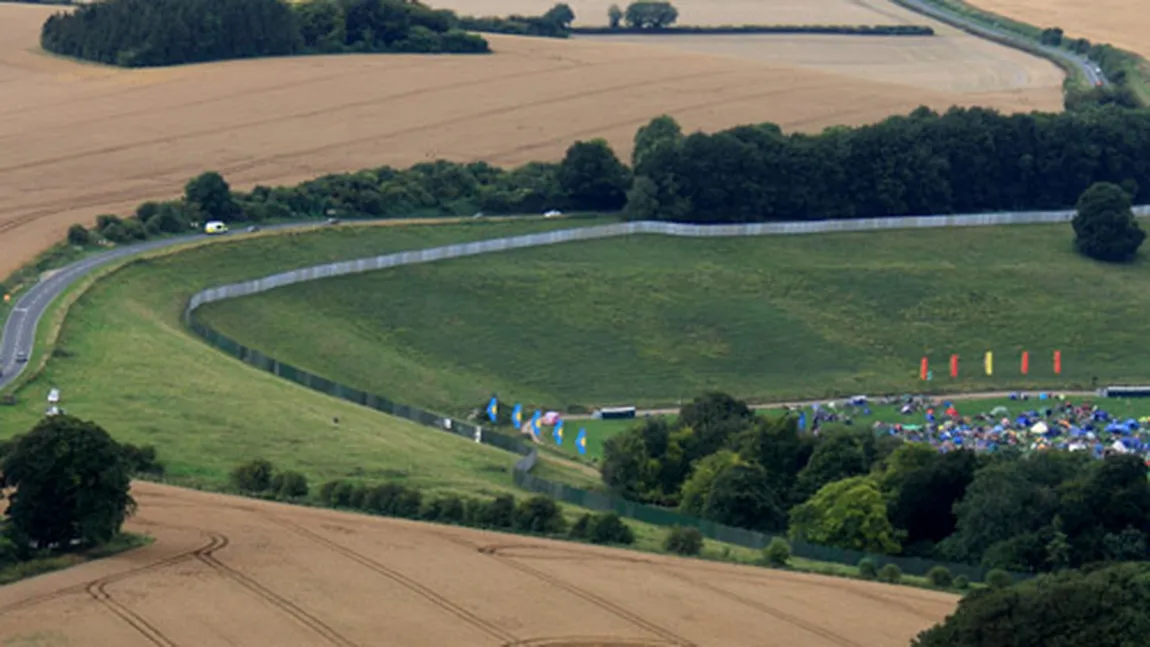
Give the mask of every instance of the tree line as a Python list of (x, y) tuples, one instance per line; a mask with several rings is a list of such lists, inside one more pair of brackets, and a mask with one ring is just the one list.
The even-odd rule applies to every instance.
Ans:
[(570, 33), (592, 35), (631, 34), (688, 35), (786, 34), (866, 35), (885, 36), (932, 36), (936, 33), (931, 27), (922, 25), (761, 25), (746, 24), (742, 25), (698, 26), (671, 26), (656, 28), (647, 28), (635, 26), (579, 26), (570, 28)]
[(122, 67), (160, 66), (229, 59), (307, 54), (361, 52), (430, 53), (489, 53), (487, 41), (458, 27), (458, 17), (451, 11), (433, 9), (411, 0), (317, 0), (290, 5), (282, 0), (108, 0), (86, 4), (69, 13), (59, 13), (49, 17), (42, 27), (41, 46), (49, 52)]
[(506, 170), (486, 163), (427, 162), (404, 169), (385, 167), (325, 176), (290, 187), (258, 186), (247, 192), (232, 191), (218, 173), (208, 172), (190, 182), (182, 200), (143, 203), (132, 217), (99, 216), (94, 238), (85, 227), (75, 226), (68, 239), (78, 246), (101, 239), (123, 242), (182, 232), (209, 219), (242, 222), (330, 217), (379, 218), (414, 216), (539, 213), (546, 210), (620, 211), (628, 218), (709, 224), (1073, 208), (1086, 189), (1099, 182), (1120, 186), (1135, 203), (1150, 200), (1150, 111), (1109, 106), (1075, 112), (1004, 115), (982, 108), (954, 108), (941, 114), (924, 108), (861, 127), (834, 127), (817, 134), (785, 133), (775, 124), (745, 125), (713, 133), (684, 134), (674, 119), (663, 115), (637, 130), (629, 166), (602, 140), (576, 141), (558, 163), (535, 162)]
[(799, 430), (796, 416), (757, 417), (745, 403), (721, 392), (700, 396), (682, 408), (674, 424), (661, 417), (645, 419), (605, 443), (600, 476), (615, 493), (636, 501), (677, 508), (681, 512), (725, 524), (770, 533), (787, 533), (792, 539), (853, 550), (975, 564), (992, 569), (1040, 573), (1111, 562), (1147, 560), (1150, 537), (1150, 483), (1146, 465), (1137, 456), (1117, 455), (1100, 460), (1078, 453), (1057, 450), (1030, 454), (1008, 449), (989, 454), (962, 450), (941, 453), (936, 448), (852, 426), (826, 427), (817, 435)]
[(714, 133), (684, 134), (674, 120), (666, 116), (655, 119), (637, 132), (632, 160), (635, 179), (628, 195), (628, 211), (633, 218), (712, 223), (851, 218), (1059, 208), (1071, 208), (1084, 190), (1095, 182), (1122, 184), (1137, 202), (1150, 196), (1150, 112), (1107, 106), (1078, 112), (1003, 115), (983, 108), (953, 108), (941, 114), (925, 108), (860, 128), (834, 127), (817, 134), (784, 133), (774, 124), (746, 125)]

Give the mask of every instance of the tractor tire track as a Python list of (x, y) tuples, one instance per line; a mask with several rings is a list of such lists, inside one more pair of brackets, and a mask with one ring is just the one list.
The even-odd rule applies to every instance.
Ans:
[(107, 591), (108, 581), (103, 580), (89, 584), (86, 588), (88, 594), (95, 600), (121, 619), (150, 642), (159, 647), (178, 647), (176, 643), (169, 638), (161, 631), (138, 614), (113, 598)]
[(293, 522), (277, 517), (265, 515), (267, 519), (292, 531), (305, 538), (345, 557), (387, 578), (420, 596), (445, 612), (495, 638), (505, 643), (513, 644), (518, 640), (515, 635), (461, 607), (430, 588), (376, 561)]
[(10, 612), (52, 601), (71, 595), (87, 592), (90, 587), (102, 586), (126, 580), (149, 572), (195, 559), (199, 553), (212, 549), (216, 544), (215, 539), (209, 538), (208, 544), (138, 567), (86, 582), (36, 596), (17, 601), (0, 607), (0, 616)]
[(229, 580), (245, 588), (263, 600), (292, 617), (334, 645), (341, 647), (359, 647), (356, 643), (343, 636), (336, 630), (287, 599), (241, 572), (221, 562), (213, 554), (229, 545), (230, 541), (225, 535), (212, 532), (208, 534), (213, 538), (215, 543), (211, 548), (196, 553), (195, 558)]
[(677, 647), (698, 647), (695, 643), (662, 626), (654, 623), (612, 601), (552, 575), (500, 554), (497, 547), (480, 547), (479, 552), (492, 558), (504, 565), (524, 573), (576, 596), (644, 630), (653, 634)]
[(699, 588), (707, 590), (727, 599), (744, 605), (808, 632), (841, 647), (868, 647), (842, 635), (823, 628), (816, 624), (803, 619), (772, 606), (683, 575), (663, 566), (660, 571), (669, 576)]

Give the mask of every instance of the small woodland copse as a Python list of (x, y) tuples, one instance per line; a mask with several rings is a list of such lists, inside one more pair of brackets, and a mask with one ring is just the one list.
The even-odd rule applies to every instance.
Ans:
[(121, 67), (161, 66), (241, 58), (311, 54), (362, 52), (385, 53), (485, 53), (491, 51), (485, 39), (458, 29), (458, 18), (452, 11), (432, 9), (420, 3), (397, 0), (316, 0), (293, 4), (278, 0), (107, 0), (51, 16), (42, 27), (41, 44), (49, 52)]

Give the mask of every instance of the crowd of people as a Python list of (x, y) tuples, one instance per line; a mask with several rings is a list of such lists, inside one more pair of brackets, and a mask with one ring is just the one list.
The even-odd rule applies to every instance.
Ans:
[[(1106, 410), (1104, 404), (1087, 399), (1075, 402), (1063, 395), (1014, 393), (1009, 398), (1019, 406), (999, 406), (987, 412), (972, 413), (959, 403), (951, 401), (936, 401), (920, 396), (911, 396), (874, 403), (862, 396), (839, 402), (813, 406), (809, 414), (804, 414), (802, 423), (816, 433), (827, 424), (836, 423), (850, 425), (870, 423), (877, 433), (899, 436), (909, 441), (927, 443), (944, 452), (963, 448), (983, 452), (992, 452), (1009, 446), (1028, 451), (1055, 449), (1090, 452), (1098, 459), (1111, 454), (1133, 454), (1142, 456), (1150, 466), (1150, 415), (1137, 418), (1116, 416)], [(876, 404), (892, 404), (897, 419), (872, 421)]]

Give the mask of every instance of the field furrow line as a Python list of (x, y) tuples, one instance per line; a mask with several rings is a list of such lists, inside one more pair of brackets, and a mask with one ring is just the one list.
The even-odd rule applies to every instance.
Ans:
[(376, 561), (293, 522), (278, 517), (266, 516), (269, 520), (280, 525), (353, 561), (397, 583), (422, 597), (441, 609), (503, 642), (513, 642), (517, 640), (515, 635), (461, 607), (432, 589)]

